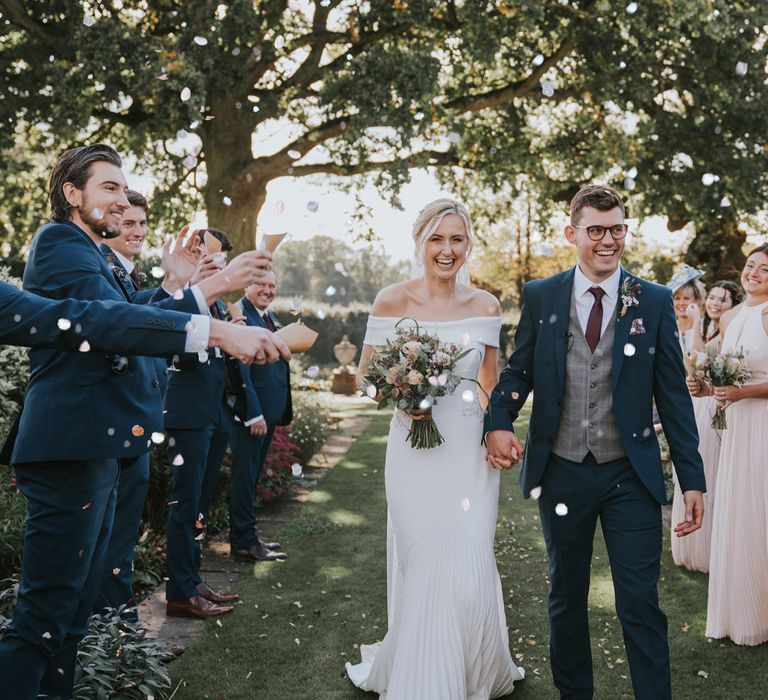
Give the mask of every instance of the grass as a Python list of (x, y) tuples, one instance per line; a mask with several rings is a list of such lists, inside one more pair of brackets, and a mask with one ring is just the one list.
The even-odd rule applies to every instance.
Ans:
[[(375, 696), (358, 691), (344, 676), (344, 661), (359, 661), (358, 644), (379, 640), (386, 631), (385, 504), (383, 469), (389, 416), (359, 407), (355, 410), (372, 415), (372, 422), (339, 464), (318, 485), (296, 519), (284, 527), (279, 537), (291, 558), (284, 564), (256, 564), (238, 589), (243, 601), (231, 615), (206, 624), (200, 637), (172, 667), (174, 685), (180, 684), (174, 697), (180, 700), (257, 698), (261, 700), (369, 700)], [(546, 554), (535, 504), (521, 498), (515, 473), (502, 477), (497, 544), (498, 565), (507, 601), (510, 646), (528, 675), (510, 698), (520, 700), (557, 698), (549, 671), (548, 652)], [(661, 599), (669, 618), (674, 698), (678, 700), (706, 697), (710, 700), (759, 697), (768, 684), (766, 647), (740, 647), (704, 637), (707, 587), (707, 577), (682, 570), (672, 564), (667, 541), (662, 562)], [(632, 694), (620, 626), (614, 610), (612, 586), (604, 547), (599, 533), (595, 546), (590, 607), (596, 698), (632, 698)]]

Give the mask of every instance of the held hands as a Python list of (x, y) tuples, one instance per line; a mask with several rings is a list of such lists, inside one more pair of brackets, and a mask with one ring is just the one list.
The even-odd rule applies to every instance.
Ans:
[(523, 452), (522, 447), (515, 433), (510, 430), (495, 430), (489, 432), (486, 437), (487, 449), (486, 461), (495, 469), (509, 469), (521, 459)]
[(265, 329), (252, 326), (243, 326), (211, 318), (211, 327), (209, 341), (209, 346), (218, 346), (227, 353), (247, 364), (253, 363), (260, 364), (272, 363), (281, 357), (287, 361), (291, 359), (291, 353), (286, 343), (278, 336)]
[(250, 434), (252, 436), (263, 436), (267, 434), (267, 425), (264, 419), (261, 418), (249, 426)]
[(685, 520), (677, 525), (674, 529), (677, 537), (687, 536), (700, 528), (702, 524), (704, 513), (703, 493), (700, 491), (684, 491), (683, 497), (685, 508)]

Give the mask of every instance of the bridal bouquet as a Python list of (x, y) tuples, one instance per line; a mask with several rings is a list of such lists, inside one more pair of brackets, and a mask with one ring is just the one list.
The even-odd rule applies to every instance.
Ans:
[[(453, 393), (463, 379), (456, 371), (457, 362), (472, 350), (462, 350), (454, 344), (444, 344), (436, 337), (421, 330), (415, 321), (415, 328), (399, 328), (400, 324), (406, 319), (401, 319), (396, 326), (396, 337), (385, 345), (378, 346), (364, 376), (368, 395), (372, 398), (380, 395), (379, 409), (392, 405), (404, 411), (431, 409), (438, 398)], [(414, 449), (431, 448), (442, 444), (444, 440), (432, 416), (429, 412), (422, 420), (413, 420), (407, 438)]]
[[(741, 347), (739, 350), (732, 350), (719, 354), (711, 352), (695, 352), (690, 355), (689, 375), (714, 387), (735, 385), (741, 386), (752, 376), (746, 359), (747, 355)], [(726, 429), (727, 425), (724, 407), (717, 406), (712, 419), (712, 427), (721, 430)]]

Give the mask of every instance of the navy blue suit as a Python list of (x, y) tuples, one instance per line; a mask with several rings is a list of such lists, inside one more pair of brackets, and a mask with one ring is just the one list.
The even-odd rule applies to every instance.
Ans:
[[(30, 379), (11, 459), (16, 469), (17, 484), (28, 500), (27, 522), (19, 598), (10, 630), (0, 643), (0, 686), (14, 698), (36, 697), (38, 692), (69, 697), (72, 688), (77, 644), (87, 630), (87, 619), (96, 601), (113, 519), (120, 460), (135, 459), (149, 449), (151, 432), (162, 430), (160, 388), (152, 360), (130, 355), (124, 368), (114, 367), (114, 356), (85, 347), (74, 353), (36, 348), (30, 351)], [(130, 301), (96, 244), (77, 226), (70, 222), (53, 222), (42, 227), (33, 240), (24, 276), (24, 289), (52, 299), (66, 299)], [(167, 299), (157, 305), (189, 312), (198, 311), (192, 293), (181, 300)]]
[[(590, 566), (596, 520), (600, 518), (612, 569), (618, 615), (622, 623), (635, 694), (639, 698), (667, 698), (671, 695), (666, 620), (658, 605), (657, 587), (662, 541), (660, 506), (667, 501), (652, 413), (654, 399), (670, 448), (682, 490), (706, 490), (691, 400), (687, 391), (670, 290), (634, 277), (640, 288), (637, 305), (621, 316), (621, 290), (617, 310), (611, 374), (613, 411), (626, 458), (598, 465), (590, 453), (580, 465), (550, 453), (558, 428), (564, 391), (569, 315), (574, 279), (573, 269), (549, 278), (530, 282), (523, 287), (521, 315), (515, 338), (514, 351), (493, 392), (484, 431), (510, 430), (531, 390), (533, 406), (519, 480), (526, 499), (533, 488), (541, 486), (540, 514), (550, 560), (550, 651), (555, 682), (565, 699), (592, 697), (592, 672), (587, 613)], [(568, 507), (563, 516), (553, 514), (558, 503)], [(629, 342), (635, 352), (624, 353)], [(620, 288), (628, 274), (622, 271)]]
[[(173, 480), (167, 527), (167, 572), (166, 597), (170, 602), (188, 599), (196, 595), (195, 586), (201, 582), (199, 573), (201, 549), (196, 537), (202, 535), (204, 517), (217, 480), (220, 465), (231, 437), (232, 421), (224, 396), (224, 354), (216, 348), (210, 348), (205, 359), (188, 356), (170, 369), (165, 399), (165, 427), (169, 436), (168, 451)], [(220, 302), (216, 302), (216, 310), (221, 319), (225, 317), (226, 307)]]
[[(259, 366), (248, 366), (238, 362), (245, 393), (244, 415), (238, 416), (243, 420), (235, 424), (232, 445), (232, 458), (230, 500), (230, 543), (233, 549), (245, 550), (258, 543), (254, 505), (255, 489), (272, 441), (275, 427), (290, 422), (292, 413), (288, 363), (283, 358), (271, 364)], [(267, 328), (265, 321), (249, 300), (244, 298), (241, 305), (248, 325)], [(267, 425), (267, 434), (262, 436), (252, 436), (244, 423), (262, 415)], [(270, 319), (276, 328), (277, 323), (270, 314)]]

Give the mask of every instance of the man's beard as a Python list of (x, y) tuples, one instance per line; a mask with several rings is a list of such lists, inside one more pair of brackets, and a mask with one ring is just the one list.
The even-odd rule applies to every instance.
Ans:
[(119, 227), (115, 230), (110, 229), (104, 212), (98, 208), (91, 208), (84, 200), (84, 204), (79, 209), (80, 219), (96, 234), (105, 239), (109, 239), (114, 238), (120, 235)]

